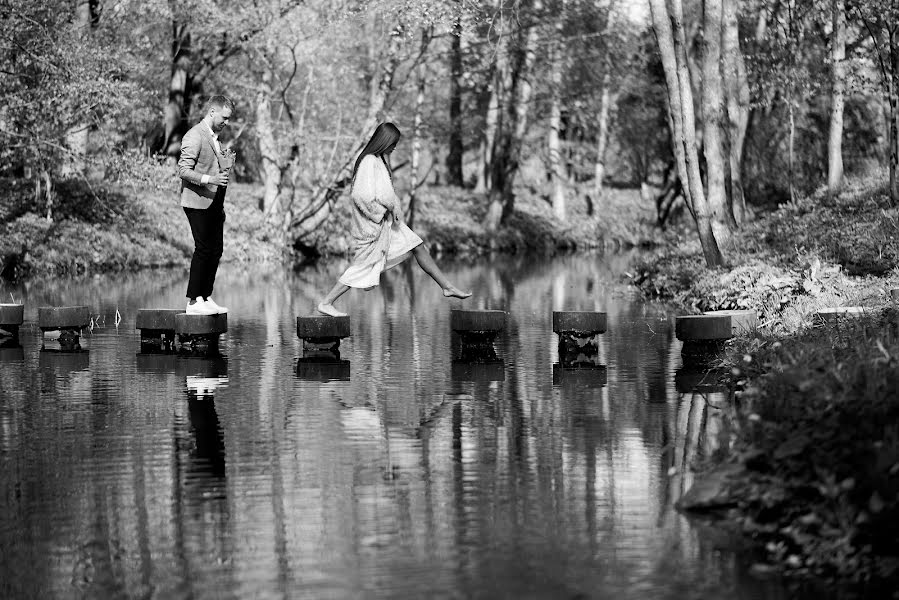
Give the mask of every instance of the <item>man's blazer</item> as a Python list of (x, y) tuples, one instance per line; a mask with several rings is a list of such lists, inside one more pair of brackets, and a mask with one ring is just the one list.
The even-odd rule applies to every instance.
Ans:
[(211, 132), (206, 124), (201, 121), (187, 132), (182, 139), (178, 170), (181, 181), (180, 206), (201, 209), (207, 209), (212, 203), (218, 193), (224, 200), (225, 188), (210, 183), (205, 185), (201, 183), (203, 175), (215, 176), (220, 171), (219, 160), (220, 154), (216, 151)]

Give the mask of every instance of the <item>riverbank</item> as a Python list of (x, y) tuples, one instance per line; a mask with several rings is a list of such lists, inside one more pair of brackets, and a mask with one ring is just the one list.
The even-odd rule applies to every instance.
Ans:
[[(677, 244), (677, 233), (668, 239), (668, 245), (636, 267), (632, 278), (645, 294), (679, 304), (686, 312), (746, 308), (758, 310), (761, 325), (756, 335), (729, 343), (721, 362), (732, 372), (738, 410), (737, 439), (725, 464), (715, 466), (706, 477), (718, 482), (716, 507), (731, 507), (724, 522), (764, 545), (769, 563), (759, 569), (847, 584), (863, 596), (895, 589), (899, 572), (899, 316), (888, 291), (899, 286), (897, 250), (899, 211), (890, 206), (883, 181), (854, 181), (840, 197), (831, 200), (821, 193), (787, 206), (744, 227), (725, 251), (730, 267), (713, 270), (704, 269), (698, 243)], [(819, 309), (838, 306), (863, 306), (865, 311), (834, 326), (815, 326), (813, 316)]]
[[(178, 183), (173, 166), (131, 163), (131, 170), (105, 182), (64, 181), (57, 184), (52, 204), (34, 200), (34, 182), (25, 180), (3, 180), (5, 191), (0, 199), (0, 278), (17, 279), (40, 275), (73, 275), (189, 264), (193, 244), (187, 223), (178, 204)], [(549, 253), (601, 248), (606, 249), (650, 245), (655, 234), (652, 224), (653, 207), (641, 202), (638, 190), (609, 189), (600, 200), (590, 200), (586, 191), (573, 190), (568, 207), (568, 218), (564, 224), (553, 217), (550, 204), (540, 190), (522, 186), (511, 221), (497, 233), (489, 233), (483, 225), (488, 203), (484, 194), (456, 188), (434, 187), (419, 189), (414, 227), (436, 254), (476, 255), (491, 252), (536, 252)], [(329, 256), (344, 256), (349, 250), (349, 198), (341, 196), (331, 217), (293, 247), (278, 228), (266, 219), (259, 208), (262, 186), (234, 183), (229, 188), (223, 262), (303, 262)]]

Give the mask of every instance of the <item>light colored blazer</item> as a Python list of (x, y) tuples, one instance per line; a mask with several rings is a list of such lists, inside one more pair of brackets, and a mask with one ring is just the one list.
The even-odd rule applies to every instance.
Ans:
[(211, 183), (204, 185), (201, 182), (203, 175), (215, 176), (220, 171), (219, 162), (220, 154), (216, 151), (211, 132), (205, 123), (201, 121), (187, 132), (182, 139), (178, 170), (181, 181), (180, 202), (181, 206), (200, 209), (207, 209), (219, 193), (223, 201), (226, 188), (217, 186)]

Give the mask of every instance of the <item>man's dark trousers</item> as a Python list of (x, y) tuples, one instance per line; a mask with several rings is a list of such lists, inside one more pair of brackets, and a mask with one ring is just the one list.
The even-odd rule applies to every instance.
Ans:
[(223, 226), (225, 219), (223, 198), (224, 194), (216, 194), (214, 201), (207, 209), (202, 209), (183, 207), (188, 219), (195, 244), (195, 248), (191, 262), (187, 296), (192, 299), (197, 297), (208, 298), (212, 293), (217, 270), (223, 251)]

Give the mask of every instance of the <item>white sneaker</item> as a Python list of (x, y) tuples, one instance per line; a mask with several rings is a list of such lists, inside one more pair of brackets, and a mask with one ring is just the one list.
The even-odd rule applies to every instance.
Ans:
[(215, 303), (211, 297), (210, 297), (205, 300), (207, 306), (215, 310), (218, 314), (228, 313), (228, 308), (220, 306), (216, 303)]
[(194, 315), (211, 315), (216, 314), (219, 312), (210, 306), (201, 298), (197, 298), (193, 304), (188, 304), (185, 311), (187, 314)]

